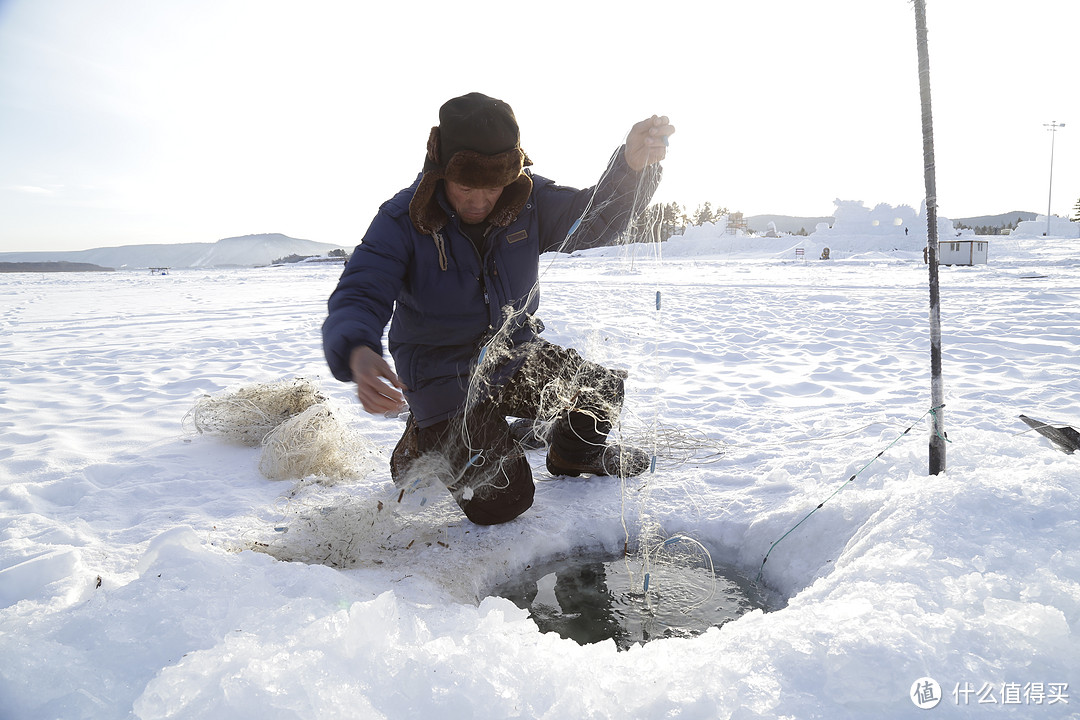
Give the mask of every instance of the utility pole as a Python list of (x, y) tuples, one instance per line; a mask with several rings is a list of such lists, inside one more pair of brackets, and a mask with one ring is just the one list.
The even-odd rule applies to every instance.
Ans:
[(946, 465), (944, 418), (944, 388), (942, 376), (940, 306), (938, 268), (938, 240), (936, 184), (927, 35), (925, 0), (914, 0), (916, 25), (924, 159), (924, 179), (926, 198), (926, 216), (928, 227), (928, 253), (930, 308), (931, 360), (931, 401), (932, 431), (929, 443), (929, 473), (935, 476), (945, 471)]
[(1050, 172), (1048, 206), (1047, 215), (1047, 230), (1043, 236), (1048, 236), (1050, 232), (1050, 223), (1051, 213), (1050, 211), (1052, 196), (1053, 165), (1054, 149), (1054, 142), (1056, 135), (1056, 131), (1060, 128), (1065, 127), (1065, 123), (1057, 124), (1055, 120), (1048, 124), (1043, 124), (1052, 135), (1052, 141), (1050, 161)]

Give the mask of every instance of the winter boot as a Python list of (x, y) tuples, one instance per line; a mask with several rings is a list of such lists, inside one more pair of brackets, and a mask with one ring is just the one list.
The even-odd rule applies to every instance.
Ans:
[(651, 457), (645, 451), (635, 447), (611, 444), (600, 447), (580, 458), (568, 459), (561, 457), (554, 446), (549, 448), (546, 460), (546, 466), (550, 474), (574, 477), (584, 474), (599, 476), (611, 476), (626, 478), (640, 475), (651, 466)]
[(516, 420), (509, 425), (509, 431), (511, 438), (515, 441), (525, 450), (535, 450), (544, 447), (547, 443), (547, 436), (550, 431), (550, 423), (531, 419), (523, 418)]

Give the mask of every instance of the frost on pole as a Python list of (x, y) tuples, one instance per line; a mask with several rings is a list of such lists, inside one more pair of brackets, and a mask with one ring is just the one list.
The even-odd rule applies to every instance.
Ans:
[(938, 475), (945, 470), (944, 391), (942, 375), (941, 352), (940, 303), (938, 272), (938, 241), (936, 183), (927, 37), (925, 0), (914, 0), (916, 22), (922, 126), (924, 153), (924, 178), (926, 194), (926, 217), (928, 225), (928, 254), (930, 306), (932, 430), (929, 445), (929, 474)]

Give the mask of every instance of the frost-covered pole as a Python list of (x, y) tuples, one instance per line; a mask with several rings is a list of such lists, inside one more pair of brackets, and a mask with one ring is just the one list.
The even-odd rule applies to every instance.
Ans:
[(930, 305), (932, 430), (929, 447), (929, 471), (933, 476), (945, 471), (946, 463), (944, 420), (944, 388), (942, 376), (940, 306), (938, 267), (937, 205), (927, 35), (925, 0), (914, 0), (916, 24), (922, 123), (924, 162), (924, 178), (926, 198), (926, 217), (928, 233), (928, 254)]
[(1048, 198), (1047, 225), (1047, 230), (1043, 235), (1049, 237), (1051, 232), (1050, 227), (1052, 192), (1053, 169), (1054, 155), (1054, 140), (1056, 136), (1056, 131), (1060, 128), (1065, 127), (1065, 123), (1059, 123), (1053, 121), (1049, 124), (1044, 124), (1052, 134), (1052, 142), (1050, 160), (1050, 177)]

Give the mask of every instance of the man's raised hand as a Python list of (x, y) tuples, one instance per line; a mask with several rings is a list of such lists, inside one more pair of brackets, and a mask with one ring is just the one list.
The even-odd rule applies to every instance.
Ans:
[(667, 116), (653, 116), (637, 123), (633, 126), (626, 139), (624, 153), (626, 161), (632, 169), (639, 172), (647, 166), (665, 159), (668, 142), (668, 137), (675, 132), (675, 128), (670, 123)]

